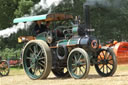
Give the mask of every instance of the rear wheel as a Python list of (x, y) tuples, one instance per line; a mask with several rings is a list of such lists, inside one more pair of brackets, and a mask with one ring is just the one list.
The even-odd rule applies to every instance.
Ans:
[(23, 60), (23, 66), (26, 73), (31, 79), (43, 79), (47, 78), (47, 77), (49, 74), (51, 70), (52, 60), (51, 52), (49, 47), (48, 46), (44, 41), (40, 40), (33, 40), (29, 42), (28, 42), (25, 47), (23, 51), (23, 58), (22, 56)]
[(111, 76), (114, 74), (117, 68), (117, 64), (116, 57), (114, 53), (111, 49), (103, 49), (105, 48), (101, 49), (98, 53), (97, 58), (97, 64), (95, 64), (95, 68), (99, 75), (104, 77)]
[(84, 50), (80, 48), (77, 48), (73, 49), (70, 53), (68, 57), (67, 63), (67, 67), (70, 74), (73, 78), (78, 79), (86, 78), (88, 75), (90, 67), (90, 62), (88, 56), (88, 55), (85, 50)]

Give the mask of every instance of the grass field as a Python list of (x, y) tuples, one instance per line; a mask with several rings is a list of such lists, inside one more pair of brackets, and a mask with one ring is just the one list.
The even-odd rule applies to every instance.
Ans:
[(24, 70), (21, 68), (10, 68), (10, 72), (9, 76), (18, 75), (23, 75), (24, 74)]
[(9, 76), (3, 77), (1, 77), (1, 80), (0, 80), (2, 84), (0, 85), (128, 85), (128, 64), (126, 65), (118, 65), (118, 67), (116, 73), (115, 72), (114, 76), (110, 77), (100, 77), (95, 70), (95, 68), (93, 67), (91, 67), (88, 77), (85, 79), (72, 79), (74, 78), (63, 79), (57, 78), (51, 73), (47, 79), (45, 80), (32, 80), (29, 78), (28, 77), (24, 72), (23, 69), (21, 69), (11, 68)]

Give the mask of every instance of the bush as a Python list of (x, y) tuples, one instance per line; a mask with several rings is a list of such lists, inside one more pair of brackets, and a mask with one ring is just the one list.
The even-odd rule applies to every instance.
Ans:
[(7, 48), (3, 49), (5, 50), (0, 51), (0, 56), (2, 56), (2, 59), (19, 59), (20, 58), (21, 50), (20, 49), (16, 50), (13, 49), (15, 48), (9, 48), (11, 49)]

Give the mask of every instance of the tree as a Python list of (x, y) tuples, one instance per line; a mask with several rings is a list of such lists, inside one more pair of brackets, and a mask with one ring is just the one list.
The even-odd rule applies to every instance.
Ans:
[(13, 24), (13, 19), (16, 17), (20, 17), (26, 15), (24, 14), (29, 14), (30, 12), (30, 8), (34, 6), (34, 5), (40, 1), (41, 0), (0, 0), (0, 30), (4, 29), (8, 27), (11, 27)]
[(5, 29), (3, 28), (10, 27), (12, 25), (12, 21), (14, 18), (15, 5), (14, 0), (0, 0), (0, 29)]
[(29, 0), (20, 0), (18, 4), (18, 10), (17, 8), (14, 14), (17, 16), (15, 17), (20, 17), (26, 15), (24, 14), (29, 14), (30, 12), (30, 7), (31, 7), (34, 5), (33, 1)]

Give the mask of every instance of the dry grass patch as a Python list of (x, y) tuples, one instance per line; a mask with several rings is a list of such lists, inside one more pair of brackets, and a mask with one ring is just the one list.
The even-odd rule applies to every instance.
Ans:
[(4, 77), (1, 78), (2, 85), (128, 85), (128, 64), (126, 65), (118, 65), (118, 67), (116, 73), (115, 72), (114, 76), (110, 77), (100, 77), (95, 70), (95, 68), (93, 67), (91, 67), (90, 72), (87, 78), (85, 79), (77, 79), (77, 80), (72, 78), (64, 79), (57, 78), (51, 73), (47, 79), (45, 80), (32, 80), (29, 78), (28, 77), (24, 72), (23, 69), (11, 69), (10, 76)]

